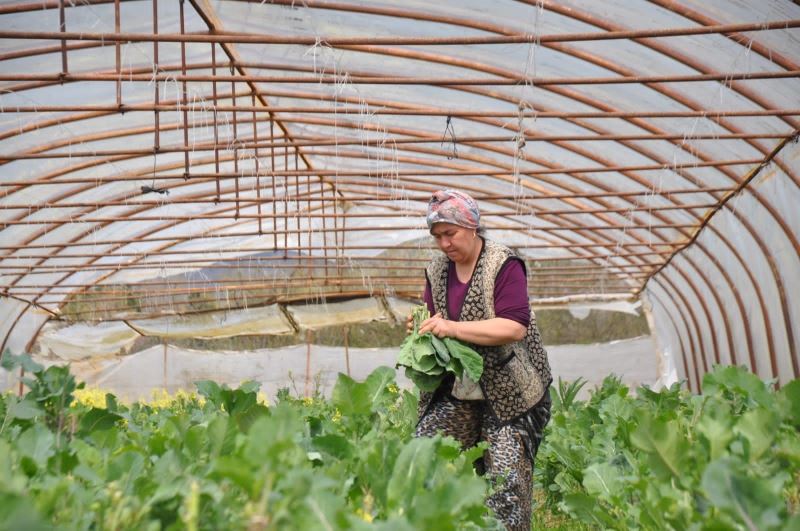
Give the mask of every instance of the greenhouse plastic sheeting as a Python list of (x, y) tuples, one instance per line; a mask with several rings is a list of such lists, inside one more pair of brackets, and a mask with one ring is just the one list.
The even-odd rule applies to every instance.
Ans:
[(800, 148), (796, 143), (787, 147), (778, 162), (767, 170), (753, 183), (751, 192), (732, 198), (729, 208), (716, 216), (687, 251), (679, 255), (648, 284), (647, 295), (652, 304), (660, 348), (671, 355), (681, 377), (687, 378), (692, 388), (698, 391), (703, 374), (716, 364), (743, 365), (762, 376), (785, 384), (797, 375), (800, 364), (800, 302), (794, 294), (800, 293), (800, 256), (797, 251), (800, 234), (800, 189), (783, 174), (782, 168), (800, 173)]
[(65, 326), (54, 323), (48, 323), (39, 335), (34, 353), (43, 357), (53, 357), (68, 361), (72, 361), (85, 359), (110, 357), (127, 354), (135, 341), (140, 335), (122, 322), (108, 322), (106, 323), (93, 323), (89, 324), (81, 323)]
[(289, 305), (286, 309), (301, 330), (316, 330), (327, 326), (360, 323), (374, 321), (385, 321), (389, 319), (380, 300), (375, 298), (366, 298), (340, 302), (317, 304)]
[(146, 336), (156, 336), (164, 338), (201, 338), (205, 339), (220, 338), (244, 335), (278, 335), (293, 334), (295, 330), (277, 304), (264, 307), (225, 311), (210, 312), (193, 315), (176, 315), (144, 320), (132, 320), (128, 323), (133, 329)]
[[(339, 373), (347, 373), (349, 364), (350, 376), (361, 381), (378, 366), (395, 366), (397, 348), (349, 348), (308, 345), (248, 351), (221, 351), (213, 352), (181, 348), (167, 344), (154, 346), (129, 356), (71, 362), (70, 369), (76, 378), (91, 387), (109, 391), (126, 400), (149, 399), (163, 390), (173, 393), (179, 390), (195, 391), (194, 383), (206, 378), (235, 387), (248, 380), (257, 381), (269, 399), (273, 400), (279, 389), (288, 388), (293, 395), (301, 396), (319, 393), (329, 396)], [(573, 381), (583, 377), (589, 384), (581, 392), (582, 399), (611, 371), (632, 388), (645, 384), (651, 386), (659, 382), (651, 338), (646, 337), (608, 343), (585, 345), (563, 345), (548, 347), (554, 378)], [(0, 369), (0, 391), (11, 389), (17, 381), (17, 376)], [(401, 371), (397, 371), (397, 381), (403, 388), (412, 386)], [(59, 362), (44, 360), (45, 365)]]
[[(695, 391), (714, 363), (744, 365), (781, 385), (800, 376), (800, 264), (800, 169), (797, 144), (800, 123), (800, 5), (789, 0), (726, 0), (492, 1), (408, 1), (240, 0), (30, 2), (3, 0), (0, 11), (0, 350), (30, 351), (48, 321), (160, 320), (152, 331), (218, 337), (247, 330), (198, 313), (209, 308), (243, 313), (278, 303), (289, 305), (299, 324), (307, 329), (369, 317), (402, 320), (402, 310), (373, 306), (372, 297), (419, 300), (424, 286), (424, 266), (435, 249), (424, 220), (427, 201), (438, 188), (459, 188), (477, 197), (488, 237), (512, 246), (529, 264), (529, 297), (534, 305), (636, 304), (646, 298), (664, 362)], [(334, 303), (365, 297), (364, 309), (331, 310)], [(288, 332), (290, 326), (273, 315), (267, 326)], [(134, 287), (142, 305), (125, 306)], [(226, 302), (226, 289), (239, 295)]]

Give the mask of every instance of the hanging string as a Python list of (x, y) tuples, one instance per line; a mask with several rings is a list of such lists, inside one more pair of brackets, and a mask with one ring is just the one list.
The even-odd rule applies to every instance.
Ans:
[(452, 118), (449, 114), (446, 118), (446, 125), (445, 130), (443, 134), (440, 146), (443, 146), (445, 142), (452, 142), (452, 153), (446, 157), (450, 160), (458, 158), (457, 147), (457, 139), (452, 122)]
[(153, 169), (152, 173), (153, 179), (151, 186), (146, 185), (140, 186), (142, 194), (152, 193), (156, 193), (164, 195), (169, 195), (169, 190), (165, 188), (161, 187), (157, 187), (155, 183), (156, 165), (156, 156), (154, 153), (153, 160)]

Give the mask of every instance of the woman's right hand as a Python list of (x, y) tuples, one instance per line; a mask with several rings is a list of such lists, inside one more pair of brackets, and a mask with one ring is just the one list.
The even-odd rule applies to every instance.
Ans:
[(406, 324), (407, 334), (410, 334), (413, 330), (413, 325), (414, 327), (413, 321), (413, 317), (410, 313), (408, 316), (407, 314), (407, 319)]

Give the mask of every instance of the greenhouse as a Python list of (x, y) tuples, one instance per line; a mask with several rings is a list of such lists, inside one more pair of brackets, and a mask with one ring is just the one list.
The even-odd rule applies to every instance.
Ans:
[[(419, 1), (365, 0), (0, 0), (0, 523), (0, 529), (523, 529), (492, 503), (505, 486), (479, 469), (494, 447), (483, 439), (473, 448), (457, 437), (423, 437), (421, 420), (440, 399), (443, 386), (456, 393), (471, 367), (451, 344), (475, 346), (484, 374), (474, 374), (480, 400), (504, 427), (489, 377), (522, 364), (517, 345), (539, 346), (544, 365), (518, 394), (554, 402), (534, 442), (520, 435), (533, 464), (532, 529), (800, 529), (800, 4), (789, 0), (577, 0)], [(486, 319), (506, 320), (497, 295), (510, 262), (523, 266), (525, 319), (515, 340), (479, 339), (462, 309), (487, 308)], [(445, 247), (467, 232), (475, 252), (465, 281), (459, 260)], [(455, 317), (447, 297), (451, 282), (467, 282)], [(424, 336), (433, 369), (406, 347)], [(441, 317), (406, 321), (425, 304)], [(462, 208), (457, 216), (437, 206), (452, 199)]]

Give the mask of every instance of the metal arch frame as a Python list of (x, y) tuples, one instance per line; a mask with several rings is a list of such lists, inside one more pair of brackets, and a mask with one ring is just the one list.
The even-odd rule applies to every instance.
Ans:
[[(721, 363), (720, 358), (721, 350), (717, 340), (714, 313), (709, 311), (709, 307), (698, 286), (701, 283), (708, 287), (710, 283), (706, 275), (698, 265), (687, 255), (682, 255), (687, 264), (693, 271), (684, 271), (684, 268), (679, 264), (675, 264), (675, 269), (689, 287), (693, 295), (699, 302), (707, 323), (712, 345), (711, 352), (713, 356), (713, 360), (717, 365)], [(733, 348), (732, 336), (727, 316), (723, 309), (721, 301), (718, 294), (713, 290), (709, 290), (711, 297), (716, 304), (716, 308), (719, 310), (717, 314), (721, 319), (729, 355), (732, 359), (736, 359), (732, 352)], [(697, 277), (699, 282), (696, 283), (692, 278), (693, 275)]]
[[(747, 229), (754, 236), (771, 267), (777, 284), (780, 297), (785, 329), (788, 337), (789, 350), (795, 377), (800, 377), (800, 372), (793, 337), (792, 325), (789, 321), (789, 312), (781, 280), (772, 256), (764, 247), (761, 241), (747, 222), (743, 220)], [(671, 11), (676, 12), (675, 7), (680, 7), (682, 11), (680, 14), (704, 25), (713, 25), (716, 21), (695, 11), (678, 6), (673, 0), (657, 0), (656, 3), (668, 7)], [(767, 56), (781, 66), (785, 68), (796, 68), (797, 64), (780, 55), (773, 56), (765, 46), (760, 45), (756, 39), (749, 39), (752, 49), (763, 56)], [(758, 193), (751, 189), (747, 189), (769, 212), (785, 233), (794, 244), (796, 251), (800, 252), (797, 241), (786, 226), (782, 219)], [(797, 175), (789, 171), (785, 166), (781, 165), (781, 169), (793, 180), (796, 185), (800, 186)], [(777, 374), (774, 348), (769, 350), (772, 363), (773, 373)], [(759, 98), (753, 98), (750, 90), (743, 91), (741, 87), (737, 87), (737, 91), (744, 93), (749, 98), (762, 104)], [(739, 34), (727, 35), (739, 44), (745, 39)], [(798, 121), (785, 119), (784, 121), (792, 126), (797, 131)], [(771, 326), (765, 327), (771, 344)], [(547, 2), (548, 9), (555, 8), (551, 2)], [(612, 25), (606, 25), (605, 29), (614, 29)], [(660, 45), (657, 49), (654, 45), (653, 48), (662, 51)], [(699, 69), (693, 63), (692, 68)], [(684, 60), (684, 64), (690, 64)], [(734, 83), (730, 83), (732, 89)]]
[[(690, 359), (692, 363), (692, 370), (694, 374), (695, 387), (699, 392), (702, 375), (708, 370), (705, 353), (701, 352), (702, 348), (702, 340), (696, 317), (691, 309), (686, 306), (686, 302), (683, 293), (663, 284), (665, 275), (662, 275), (656, 279), (653, 279), (653, 285), (663, 290), (668, 299), (675, 307), (677, 311), (675, 315), (680, 316), (680, 322), (684, 325), (688, 346), (692, 349), (684, 353), (685, 359)], [(692, 380), (687, 371), (687, 377)], [(681, 345), (684, 348), (683, 342)]]
[[(708, 251), (702, 242), (698, 242), (697, 245), (714, 265), (722, 276), (729, 290), (733, 296), (741, 318), (740, 321), (744, 322), (747, 317), (741, 295), (737, 286), (728, 272), (714, 255), (714, 254)], [(739, 360), (737, 344), (733, 339), (731, 332), (731, 321), (728, 317), (728, 311), (714, 288), (714, 284), (703, 274), (703, 279), (707, 285), (707, 289), (712, 293), (716, 300), (721, 316), (726, 327), (726, 334), (730, 350), (730, 357), (733, 364), (739, 365)], [(755, 351), (753, 350), (752, 335), (749, 327), (742, 327), (745, 335), (745, 357), (755, 364)], [(688, 253), (683, 256), (695, 267), (698, 272), (702, 274), (702, 269), (692, 262)], [(744, 265), (739, 254), (734, 254), (735, 257), (744, 268)], [(763, 300), (760, 291), (757, 290), (759, 299), (763, 306)]]
[[(784, 319), (788, 319), (788, 313), (787, 313), (785, 305), (784, 306)], [(773, 211), (769, 213), (773, 215), (773, 219), (774, 218), (776, 217)], [(779, 225), (781, 224), (780, 222), (780, 218), (779, 218), (775, 221), (778, 221)], [(795, 176), (793, 179), (797, 184), (797, 180)], [(754, 232), (753, 234), (754, 238), (758, 240)], [(768, 314), (764, 313), (765, 319), (766, 319)], [(765, 207), (769, 210), (769, 205), (768, 207), (766, 203)], [(791, 238), (790, 232), (786, 234)], [(779, 278), (776, 278), (776, 282), (779, 282)], [(786, 230), (785, 226), (783, 226), (784, 231)], [(795, 241), (795, 246), (797, 246), (796, 239)], [(770, 260), (770, 257), (767, 257), (768, 260)], [(790, 175), (790, 177), (793, 177), (791, 174)], [(781, 292), (780, 290), (779, 288), (779, 292)], [(792, 344), (791, 342), (790, 340), (790, 344)], [(768, 329), (769, 331), (769, 326)]]
[[(686, 354), (687, 350), (684, 344), (684, 338), (673, 316), (665, 304), (656, 293), (653, 287), (648, 287), (648, 296), (654, 303), (658, 303), (664, 310), (663, 314), (666, 316), (666, 320), (670, 323), (673, 330), (678, 341), (678, 346), (680, 349), (680, 358), (683, 365), (683, 374), (687, 381), (689, 389), (699, 393), (699, 373), (695, 371), (695, 379), (692, 378)], [(679, 322), (685, 326), (686, 326), (685, 320)], [(653, 286), (661, 287), (654, 283)], [(665, 296), (670, 294), (665, 291)], [(693, 368), (695, 368), (693, 359)], [(694, 381), (695, 385), (691, 385)]]
[[(781, 220), (779, 216), (777, 216), (775, 212), (770, 209), (770, 212), (782, 228), (787, 235), (791, 238), (791, 232), (787, 231), (785, 224)], [(790, 352), (791, 350), (793, 355), (794, 348), (791, 336), (790, 323), (786, 323), (787, 329), (787, 333), (789, 334)], [(786, 308), (785, 301), (782, 300), (784, 319), (788, 319), (788, 309)], [(786, 171), (786, 168), (782, 168), (797, 184), (797, 177), (792, 175), (790, 172)], [(756, 43), (755, 49), (759, 53), (764, 53), (760, 46)], [(759, 197), (756, 198), (769, 209), (768, 203), (766, 203)], [(552, 4), (548, 1), (548, 10), (553, 8)], [(784, 58), (781, 57), (777, 59), (780, 61), (787, 62)], [(793, 363), (795, 363), (795, 356), (792, 356)], [(772, 263), (771, 257), (768, 256), (768, 260)], [(797, 249), (796, 240), (795, 242), (795, 246)], [(779, 290), (782, 295), (783, 295), (783, 292)], [(596, 21), (591, 21), (592, 24)], [(777, 277), (776, 279), (778, 282), (779, 280)], [(663, 50), (659, 50), (663, 52)]]
[[(672, 264), (675, 272), (690, 289), (686, 290), (678, 289), (677, 283), (670, 279), (670, 275), (662, 275), (656, 278), (661, 279), (680, 295), (681, 301), (688, 301), (692, 296), (699, 304), (687, 305), (691, 312), (692, 307), (696, 308), (703, 319), (698, 319), (693, 315), (698, 332), (698, 340), (701, 346), (700, 352), (703, 362), (704, 372), (708, 372), (710, 367), (715, 363), (719, 364), (719, 349), (712, 318), (707, 303), (701, 295), (695, 283), (679, 264)], [(710, 336), (711, 345), (706, 344)]]
[[(685, 321), (688, 312), (688, 322), (691, 326), (689, 328), (692, 347), (691, 356), (695, 362), (696, 367), (698, 359), (702, 364), (702, 373), (708, 372), (710, 365), (703, 338), (704, 337), (699, 320), (687, 298), (687, 293), (677, 288), (667, 274), (654, 277), (653, 281), (668, 293), (672, 293), (671, 297), (678, 308), (684, 307), (686, 311), (680, 312)], [(700, 309), (705, 312), (705, 308)]]

